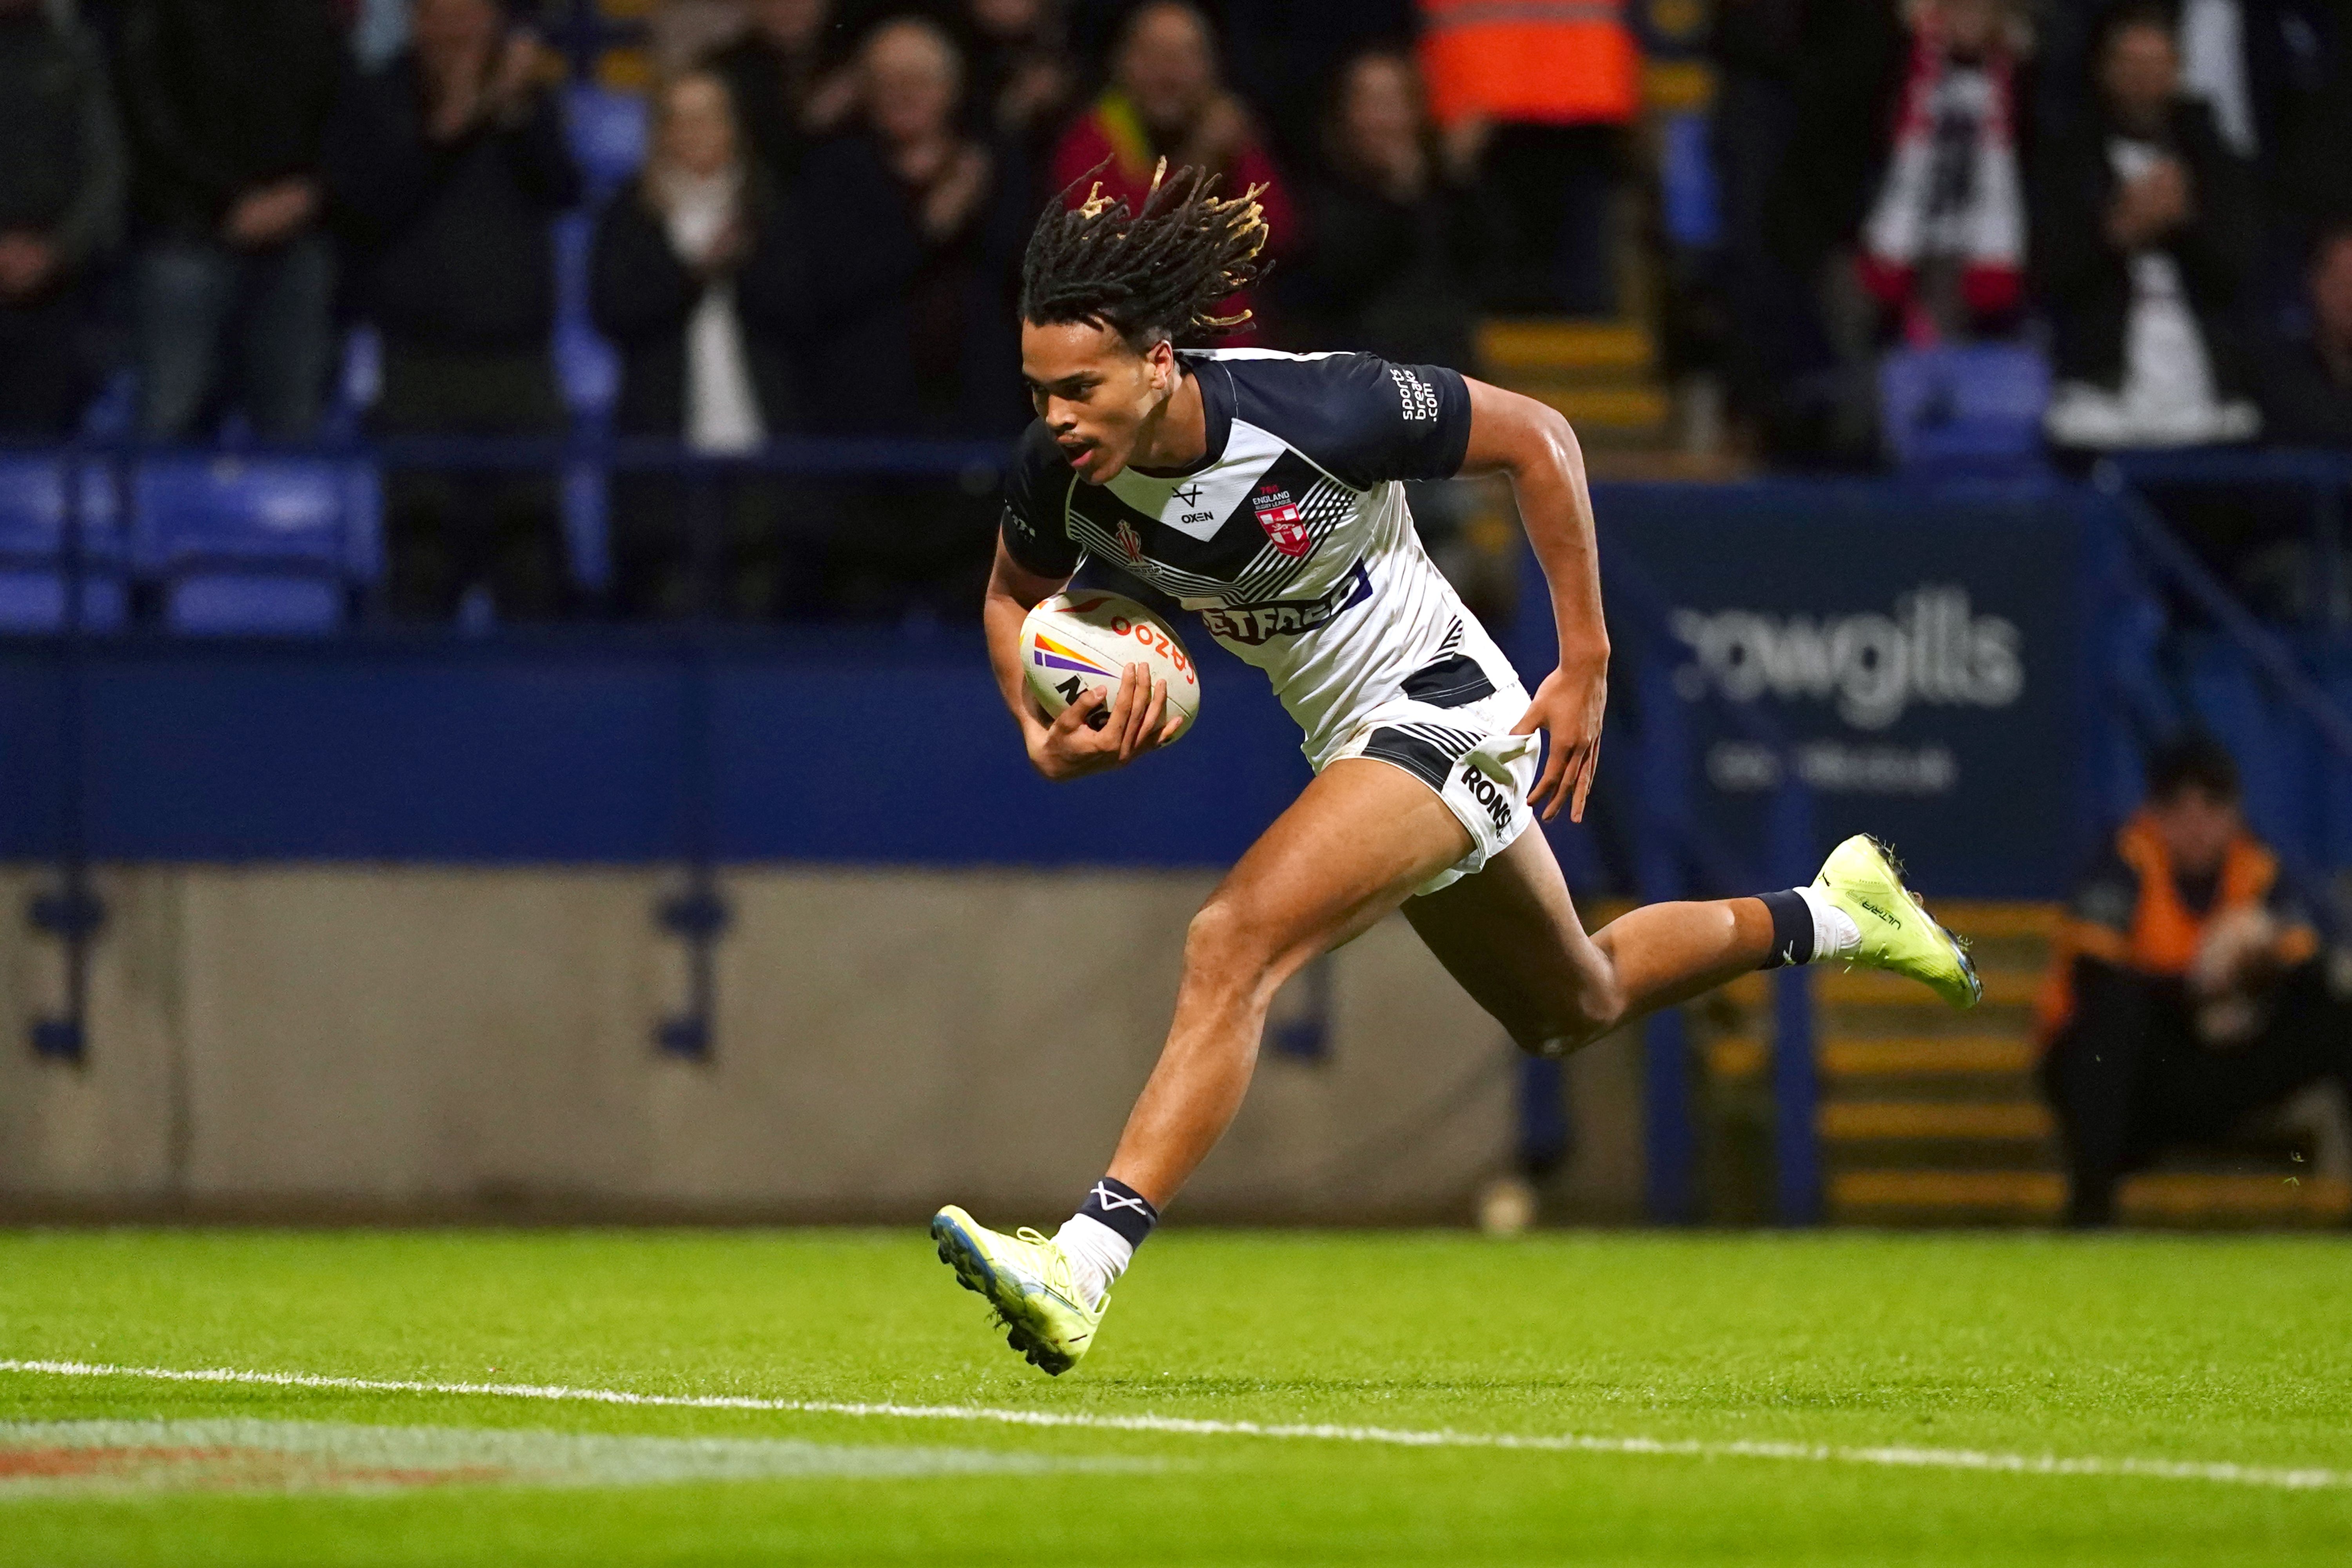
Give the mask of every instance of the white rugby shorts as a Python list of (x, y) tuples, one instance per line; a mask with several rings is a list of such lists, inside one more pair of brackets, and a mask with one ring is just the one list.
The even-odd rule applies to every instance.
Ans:
[[(1431, 788), (1470, 833), (1473, 848), (1462, 860), (1415, 889), (1415, 896), (1433, 892), (1478, 871), (1525, 831), (1534, 818), (1526, 796), (1538, 777), (1543, 736), (1510, 734), (1531, 700), (1516, 677), (1505, 670), (1501, 679), (1466, 656), (1455, 656), (1415, 675), (1404, 692), (1377, 706), (1325, 763), (1359, 756), (1385, 762), (1411, 773)], [(1423, 679), (1438, 669), (1447, 672), (1440, 680)]]

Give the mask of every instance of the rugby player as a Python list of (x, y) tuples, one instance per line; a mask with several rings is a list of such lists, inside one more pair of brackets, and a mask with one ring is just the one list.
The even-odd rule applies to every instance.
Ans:
[[(1036, 410), (1011, 473), (984, 620), (994, 672), (1037, 771), (1060, 781), (1131, 763), (1173, 736), (1162, 686), (1131, 664), (1112, 698), (1089, 690), (1049, 722), (1027, 690), (1018, 648), (1024, 617), (1095, 554), (1175, 598), (1237, 657), (1264, 669), (1303, 734), (1315, 778), (1223, 879), (1189, 925), (1173, 1026), (1104, 1174), (1056, 1235), (996, 1233), (950, 1205), (931, 1224), (940, 1258), (994, 1307), (1013, 1348), (1050, 1374), (1069, 1370), (1092, 1346), (1114, 1282), (1243, 1103), (1272, 996), (1300, 967), (1401, 909), (1426, 946), (1525, 1050), (1557, 1056), (1750, 971), (1835, 959), (1913, 976), (1960, 1007), (1980, 995), (1972, 964), (1866, 837), (1839, 845), (1812, 885), (1749, 898), (1643, 906), (1588, 936), (1535, 813), (1580, 819), (1598, 759), (1609, 666), (1592, 514), (1579, 445), (1566, 420), (1544, 405), (1437, 366), (1393, 364), (1363, 353), (1308, 355), (1199, 347), (1239, 321), (1215, 310), (1256, 279), (1266, 230), (1253, 195), (1219, 196), (1213, 179), (1190, 167), (1155, 184), (1138, 212), (1099, 197), (1043, 216), (1025, 252), (1021, 302), (1023, 373)], [(1532, 696), (1419, 545), (1401, 481), (1507, 474), (1553, 601), (1559, 660)]]

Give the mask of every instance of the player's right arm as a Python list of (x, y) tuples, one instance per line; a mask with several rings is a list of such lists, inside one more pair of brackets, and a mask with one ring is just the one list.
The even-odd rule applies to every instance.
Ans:
[[(1020, 727), (1031, 763), (1048, 780), (1070, 779), (1118, 767), (1174, 738), (1181, 721), (1165, 714), (1165, 681), (1154, 681), (1144, 665), (1129, 664), (1104, 719), (1105, 698), (1092, 688), (1049, 721), (1028, 687), (1021, 661), (1021, 630), (1030, 609), (1067, 584), (1080, 557), (1057, 523), (1048, 528), (1031, 502), (1037, 473), (1034, 439), (1025, 441), (1007, 481), (1007, 504), (983, 605), (983, 622), (991, 661), (1003, 697)], [(1067, 474), (1055, 455), (1045, 460)]]

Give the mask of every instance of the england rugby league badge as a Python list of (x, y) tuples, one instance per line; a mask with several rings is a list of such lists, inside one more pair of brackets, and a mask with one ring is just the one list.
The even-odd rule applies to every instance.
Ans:
[(1288, 490), (1266, 485), (1256, 491), (1252, 503), (1257, 520), (1275, 548), (1285, 556), (1295, 559), (1305, 557), (1311, 550), (1314, 542)]

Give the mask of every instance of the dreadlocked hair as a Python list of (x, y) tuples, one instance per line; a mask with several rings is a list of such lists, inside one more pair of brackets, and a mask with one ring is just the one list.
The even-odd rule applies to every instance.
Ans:
[(1269, 234), (1258, 199), (1265, 187), (1254, 185), (1237, 198), (1216, 195), (1217, 176), (1197, 166), (1181, 167), (1171, 177), (1162, 158), (1139, 212), (1104, 196), (1097, 181), (1084, 203), (1066, 207), (1076, 182), (1038, 222), (1024, 254), (1020, 307), (1023, 319), (1038, 325), (1082, 322), (1108, 327), (1140, 353), (1162, 337), (1181, 347), (1206, 342), (1249, 321), (1249, 310), (1223, 317), (1212, 313), (1219, 303), (1258, 280), (1266, 269), (1259, 258)]

